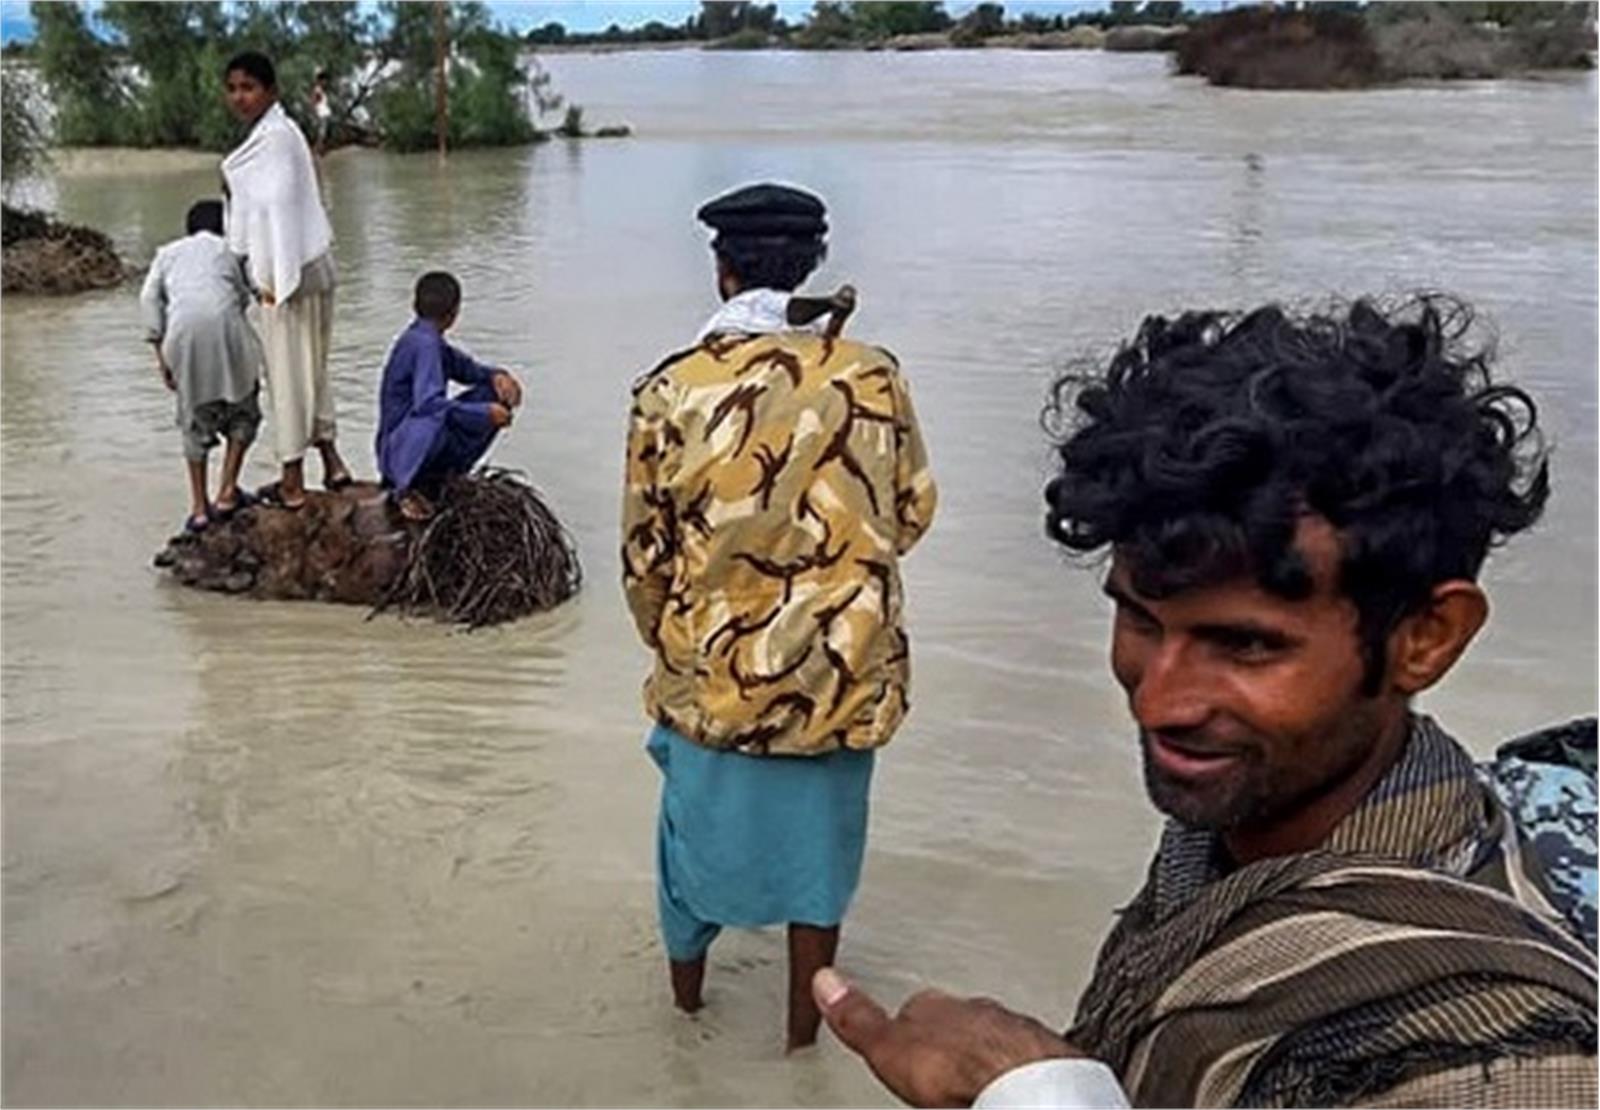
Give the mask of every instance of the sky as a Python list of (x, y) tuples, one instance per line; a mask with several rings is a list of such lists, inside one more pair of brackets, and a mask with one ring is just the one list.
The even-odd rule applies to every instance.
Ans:
[[(488, 4), (498, 21), (515, 30), (525, 30), (551, 22), (560, 22), (570, 31), (602, 31), (613, 22), (624, 28), (640, 26), (652, 20), (675, 26), (700, 9), (697, 0), (586, 0), (491, 0)], [(33, 29), (26, 0), (0, 0), (0, 43), (33, 38)], [(1104, 3), (1063, 0), (1021, 0), (1004, 4), (1008, 17), (1030, 12), (1051, 15), (1105, 7)], [(776, 0), (782, 17), (792, 23), (800, 23), (813, 6), (810, 0)], [(946, 10), (958, 17), (975, 5), (976, 0), (946, 0)]]

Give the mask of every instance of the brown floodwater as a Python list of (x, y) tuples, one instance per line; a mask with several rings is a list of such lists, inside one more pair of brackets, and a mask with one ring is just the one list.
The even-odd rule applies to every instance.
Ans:
[[(1150, 311), (1441, 287), (1466, 297), (1497, 323), (1504, 367), (1538, 396), (1556, 446), (1555, 495), (1544, 523), (1491, 562), (1492, 627), (1427, 705), (1480, 753), (1508, 734), (1596, 708), (1596, 77), (1307, 94), (1224, 91), (1167, 76), (1160, 57), (985, 52), (912, 55), (651, 53), (555, 57), (547, 65), (592, 123), (631, 122), (635, 139), (427, 157), (338, 151), (325, 164), (341, 277), (332, 358), (343, 444), (369, 474), (377, 377), (420, 270), (451, 268), (467, 288), (458, 340), (523, 372), (530, 406), (493, 457), (530, 474), (577, 536), (589, 578), (582, 596), (554, 613), (472, 636), (330, 606), (244, 602), (170, 586), (148, 564), (185, 509), (178, 436), (137, 324), (136, 287), (57, 300), (5, 298), (0, 446), (3, 544), (3, 1084), (11, 1104), (886, 1105), (890, 1099), (836, 1046), (782, 1056), (783, 940), (776, 930), (726, 936), (714, 950), (703, 1017), (673, 1013), (653, 917), (655, 773), (645, 756), (638, 687), (646, 667), (615, 581), (622, 443), (630, 380), (692, 336), (715, 304), (705, 234), (692, 215), (704, 198), (754, 178), (787, 178), (830, 202), (831, 254), (814, 287), (853, 281), (863, 302), (850, 330), (896, 350), (912, 381), (943, 497), (933, 532), (907, 563), (915, 710), (880, 762), (864, 882), (846, 925), (842, 964), (889, 1001), (929, 982), (990, 995), (1064, 1025), (1113, 910), (1137, 887), (1158, 824), (1142, 796), (1130, 730), (1104, 664), (1107, 615), (1095, 574), (1072, 566), (1042, 537), (1040, 492), (1049, 461), (1037, 414), (1052, 372), (1080, 350), (1110, 346)], [(72, 158), (39, 192), (68, 218), (106, 229), (137, 262), (178, 231), (188, 203), (217, 189), (214, 159), (94, 154)], [(265, 445), (248, 467), (253, 481), (272, 474)]]

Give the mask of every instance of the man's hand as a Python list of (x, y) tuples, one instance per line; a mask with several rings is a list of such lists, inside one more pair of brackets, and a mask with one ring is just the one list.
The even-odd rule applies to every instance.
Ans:
[(499, 402), (511, 410), (519, 407), (522, 401), (522, 391), (519, 381), (507, 370), (496, 370), (491, 378), (492, 385)]
[(912, 996), (892, 1019), (878, 1003), (840, 977), (832, 968), (823, 968), (813, 979), (813, 993), (828, 1025), (841, 1042), (863, 1057), (876, 1076), (898, 1097), (916, 1107), (968, 1107), (991, 1081), (1018, 1066), (1044, 1059), (1085, 1055), (1034, 1019), (1019, 1015), (988, 999), (960, 999), (931, 989)]
[(512, 420), (511, 411), (506, 406), (496, 403), (491, 403), (488, 408), (488, 417), (492, 425), (496, 428), (503, 428), (509, 425)]
[(163, 382), (167, 389), (173, 392), (177, 392), (177, 385), (174, 374), (161, 353), (158, 346), (156, 352), (156, 363)]
[(266, 307), (275, 307), (276, 303), (275, 297), (272, 291), (267, 289), (263, 289), (259, 291), (259, 300), (262, 305)]

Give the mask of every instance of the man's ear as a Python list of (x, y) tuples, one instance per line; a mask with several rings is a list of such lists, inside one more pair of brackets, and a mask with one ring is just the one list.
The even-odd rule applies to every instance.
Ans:
[(1487, 597), (1476, 583), (1466, 580), (1450, 580), (1436, 585), (1424, 605), (1401, 620), (1390, 635), (1388, 645), (1388, 679), (1393, 687), (1408, 695), (1419, 693), (1433, 685), (1449, 671), (1486, 621), (1489, 609)]
[(741, 282), (732, 267), (721, 254), (716, 256), (716, 270), (717, 286), (720, 297), (724, 300), (729, 300), (741, 291)]

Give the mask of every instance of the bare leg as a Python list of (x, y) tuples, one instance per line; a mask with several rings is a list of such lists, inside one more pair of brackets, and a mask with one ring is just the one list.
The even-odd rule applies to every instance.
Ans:
[(216, 501), (219, 508), (231, 509), (237, 505), (239, 493), (237, 483), (249, 442), (228, 438), (226, 442), (226, 449), (219, 482), (219, 487)]
[(694, 1013), (703, 1007), (702, 987), (706, 966), (706, 957), (702, 955), (699, 959), (692, 961), (668, 960), (675, 1006), (687, 1013)]
[(304, 459), (297, 459), (283, 464), (280, 486), (280, 495), (285, 506), (297, 507), (305, 503), (306, 497), (304, 481)]
[(207, 480), (208, 460), (204, 458), (198, 460), (186, 459), (191, 500), (190, 505), (190, 518), (206, 517), (208, 511)]
[(788, 926), (789, 976), (788, 1032), (787, 1050), (792, 1051), (815, 1044), (817, 1037), (821, 1016), (812, 995), (811, 982), (816, 972), (833, 963), (839, 941), (840, 931), (838, 926), (824, 927), (793, 923)]
[(321, 455), (323, 467), (323, 478), (324, 488), (331, 489), (336, 485), (342, 485), (351, 478), (350, 471), (338, 452), (333, 439), (319, 440), (316, 445)]

